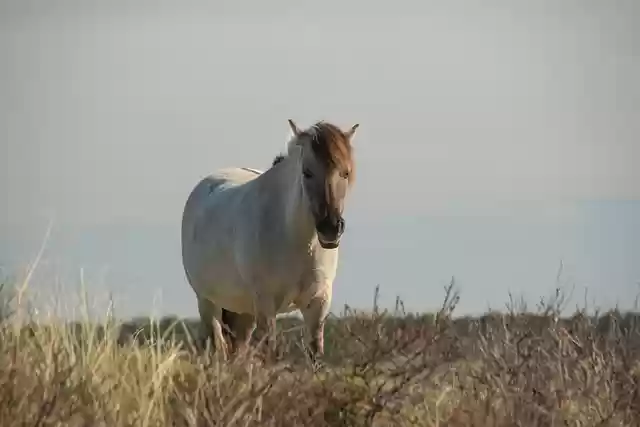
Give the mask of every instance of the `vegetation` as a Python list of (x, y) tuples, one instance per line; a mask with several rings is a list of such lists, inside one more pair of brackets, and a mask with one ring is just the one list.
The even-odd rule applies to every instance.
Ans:
[(579, 310), (571, 318), (559, 318), (561, 295), (532, 312), (514, 308), (504, 313), (490, 313), (478, 318), (453, 318), (458, 297), (449, 286), (441, 311), (432, 315), (403, 315), (400, 302), (395, 313), (375, 308), (367, 313), (345, 308), (343, 315), (327, 319), (326, 357), (322, 368), (314, 370), (304, 356), (301, 323), (297, 318), (284, 318), (279, 321), (279, 362), (266, 364), (256, 355), (247, 355), (233, 362), (221, 363), (213, 353), (195, 348), (192, 337), (199, 329), (198, 322), (173, 319), (141, 320), (118, 325), (107, 317), (99, 325), (88, 318), (79, 323), (37, 319), (23, 304), (10, 301), (0, 327), (0, 426), (73, 426), (517, 426), (632, 426), (640, 420), (640, 315), (615, 311), (597, 316)]

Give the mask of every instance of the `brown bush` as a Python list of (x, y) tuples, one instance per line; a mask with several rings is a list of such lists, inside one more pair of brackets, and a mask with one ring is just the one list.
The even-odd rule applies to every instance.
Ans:
[(452, 317), (458, 297), (449, 287), (441, 311), (432, 315), (406, 315), (398, 308), (394, 314), (374, 308), (370, 313), (345, 308), (344, 314), (327, 319), (325, 365), (315, 371), (305, 358), (303, 332), (299, 318), (284, 318), (279, 321), (279, 342), (282, 358), (268, 366), (252, 355), (224, 364), (212, 353), (194, 349), (192, 336), (198, 333), (199, 322), (168, 318), (158, 321), (140, 320), (119, 325), (107, 320), (101, 326), (88, 321), (67, 323), (36, 321), (13, 310), (0, 327), (0, 425), (115, 426), (582, 426), (636, 426), (640, 417), (640, 327), (637, 314), (608, 313), (603, 316), (588, 316), (582, 311), (568, 318), (559, 318), (557, 307), (550, 303), (535, 312), (490, 313), (477, 319)]

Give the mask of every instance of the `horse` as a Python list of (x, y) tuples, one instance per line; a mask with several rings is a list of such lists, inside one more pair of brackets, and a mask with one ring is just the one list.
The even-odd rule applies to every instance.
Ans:
[(320, 121), (302, 130), (290, 118), (288, 122), (292, 134), (286, 145), (286, 151), (278, 155), (266, 171), (245, 167), (229, 167), (220, 169), (200, 180), (189, 194), (183, 211), (181, 233), (182, 261), (187, 279), (196, 297), (199, 314), (204, 327), (205, 340), (212, 339), (217, 350), (221, 350), (226, 361), (232, 349), (234, 353), (246, 350), (255, 328), (267, 328), (267, 343), (275, 347), (275, 323), (277, 314), (300, 310), (307, 330), (310, 334), (309, 353), (315, 361), (324, 354), (324, 325), (331, 303), (333, 282), (336, 276), (339, 248), (346, 224), (343, 216), (346, 199), (354, 182), (355, 166), (352, 141), (359, 123), (344, 131), (333, 123)]

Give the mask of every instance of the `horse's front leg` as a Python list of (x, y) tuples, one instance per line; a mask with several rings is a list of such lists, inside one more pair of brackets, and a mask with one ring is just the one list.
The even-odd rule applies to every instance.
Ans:
[(331, 301), (330, 296), (330, 292), (326, 292), (321, 295), (314, 297), (306, 307), (299, 307), (303, 316), (306, 327), (310, 335), (310, 355), (314, 363), (319, 362), (319, 358), (324, 355), (324, 330), (325, 320), (329, 310)]
[(214, 347), (215, 351), (220, 351), (223, 359), (225, 362), (228, 358), (228, 349), (222, 326), (222, 309), (211, 301), (202, 297), (198, 297), (198, 306), (199, 312), (204, 329), (204, 336), (203, 336), (205, 343), (208, 338), (213, 340)]
[(257, 318), (257, 327), (264, 351), (266, 360), (271, 362), (275, 360), (276, 352), (276, 316), (267, 316), (261, 313)]
[(276, 349), (276, 310), (272, 299), (264, 296), (258, 299), (257, 310), (255, 310), (259, 313), (256, 317), (256, 326), (260, 333), (261, 339), (263, 339), (266, 346), (267, 360), (275, 361)]
[(225, 326), (229, 328), (229, 333), (230, 351), (234, 356), (245, 355), (247, 353), (251, 336), (256, 326), (256, 321), (255, 316), (245, 313), (234, 313), (223, 309), (223, 319)]

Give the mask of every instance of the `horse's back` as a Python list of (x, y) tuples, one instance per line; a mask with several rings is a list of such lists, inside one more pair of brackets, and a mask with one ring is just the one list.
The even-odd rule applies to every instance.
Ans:
[(183, 246), (185, 245), (186, 231), (194, 231), (186, 229), (196, 226), (195, 222), (209, 211), (214, 211), (222, 209), (227, 210), (233, 210), (234, 200), (239, 198), (238, 191), (230, 191), (251, 181), (263, 173), (257, 169), (236, 167), (221, 169), (201, 179), (192, 190), (188, 197), (184, 208), (182, 220), (182, 228)]
[(249, 168), (241, 168), (231, 168), (221, 169), (205, 177), (199, 181), (193, 189), (187, 200), (184, 211), (184, 216), (188, 216), (191, 211), (200, 207), (209, 202), (222, 191), (247, 183), (262, 174), (260, 170)]

